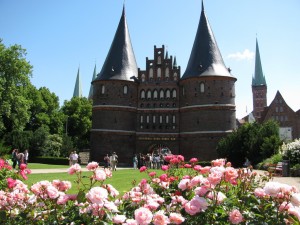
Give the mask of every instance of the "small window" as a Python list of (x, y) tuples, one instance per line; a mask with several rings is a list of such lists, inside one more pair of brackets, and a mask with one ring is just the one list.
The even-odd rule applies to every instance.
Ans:
[(158, 98), (158, 91), (156, 90), (154, 90), (153, 94), (153, 98), (156, 99)]
[(172, 120), (173, 123), (176, 123), (176, 119), (175, 115), (173, 115)]
[(105, 92), (105, 85), (102, 84), (101, 87), (101, 94), (104, 94)]
[(158, 56), (157, 63), (160, 64), (161, 64), (161, 56)]
[(168, 88), (166, 91), (166, 98), (169, 99), (170, 97), (170, 90)]
[(164, 92), (161, 88), (160, 93), (160, 99), (164, 99)]
[(157, 116), (153, 115), (153, 123), (156, 123), (156, 117)]
[(170, 68), (166, 67), (165, 72), (165, 77), (168, 78), (169, 78), (169, 69)]
[(141, 90), (141, 99), (145, 99), (145, 91), (143, 90)]
[(143, 123), (143, 115), (141, 115), (140, 118), (140, 123)]
[(123, 93), (126, 94), (128, 93), (128, 86), (126, 84), (123, 88)]
[(174, 79), (175, 82), (177, 79), (177, 74), (176, 71), (173, 75)]
[(149, 73), (149, 78), (152, 79), (153, 79), (153, 68), (150, 68)]
[(177, 96), (177, 94), (176, 89), (173, 89), (172, 94), (172, 98), (176, 98)]
[(157, 71), (157, 78), (161, 78), (161, 68), (158, 68)]
[(149, 123), (150, 122), (149, 115), (147, 115), (146, 118), (146, 122)]
[(169, 116), (167, 114), (166, 119), (166, 123), (169, 123)]
[(163, 122), (163, 118), (161, 114), (159, 118), (159, 123), (162, 124)]
[(145, 82), (145, 74), (142, 74), (141, 79), (142, 77), (142, 82)]
[(203, 82), (201, 82), (200, 85), (200, 93), (204, 93), (205, 91), (205, 86)]
[(148, 90), (147, 93), (147, 99), (151, 99), (151, 90)]

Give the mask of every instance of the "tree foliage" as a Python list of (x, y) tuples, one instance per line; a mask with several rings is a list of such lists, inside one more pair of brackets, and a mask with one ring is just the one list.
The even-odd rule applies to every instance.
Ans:
[(236, 166), (242, 166), (243, 162), (244, 162), (246, 157), (251, 161), (253, 165), (258, 163), (271, 156), (277, 153), (281, 144), (279, 136), (279, 128), (278, 124), (274, 121), (270, 120), (262, 124), (256, 122), (252, 123), (247, 123), (243, 125), (232, 133), (220, 141), (217, 146), (217, 151), (220, 157), (225, 157)]
[(20, 45), (15, 45), (7, 47), (3, 44), (0, 38), (0, 106), (1, 104), (0, 111), (1, 116), (0, 123), (0, 134), (4, 134), (6, 131), (10, 132), (14, 130), (23, 130), (30, 117), (30, 111), (29, 113), (30, 103), (26, 96), (26, 89), (30, 84), (30, 79), (32, 71), (32, 67), (29, 63), (25, 58), (26, 52)]

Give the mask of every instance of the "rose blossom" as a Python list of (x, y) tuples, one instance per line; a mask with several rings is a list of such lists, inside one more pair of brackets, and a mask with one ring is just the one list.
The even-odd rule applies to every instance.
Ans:
[(224, 166), (226, 161), (225, 159), (215, 159), (217, 160), (212, 160), (212, 162), (211, 162), (214, 167), (219, 166)]
[(143, 166), (140, 168), (140, 172), (143, 172), (147, 170), (147, 167), (146, 166)]
[(164, 181), (164, 182), (168, 180), (168, 175), (166, 174), (162, 174), (161, 176), (160, 174), (160, 178), (159, 176), (160, 181)]
[(186, 190), (189, 186), (190, 182), (190, 179), (183, 179), (179, 182), (178, 187), (178, 188), (182, 190)]
[(265, 189), (260, 188), (256, 188), (254, 191), (254, 195), (257, 197), (260, 197), (261, 198), (266, 196), (266, 194), (264, 190)]
[(52, 185), (50, 186), (48, 186), (46, 190), (48, 195), (50, 199), (55, 199), (59, 197), (59, 192), (57, 188)]
[(86, 195), (87, 199), (88, 199), (93, 203), (99, 204), (103, 203), (103, 202), (106, 198), (107, 200), (108, 194), (107, 190), (101, 187), (94, 187), (92, 188), (91, 188), (89, 192)]
[(293, 193), (291, 197), (291, 203), (295, 206), (300, 207), (300, 193)]
[(113, 223), (117, 224), (121, 224), (126, 220), (126, 216), (124, 215), (115, 215), (112, 219)]
[(266, 183), (264, 188), (263, 188), (266, 194), (272, 196), (272, 197), (276, 197), (279, 193), (280, 192), (281, 184), (277, 182), (270, 182)]
[(196, 195), (203, 196), (208, 192), (209, 188), (206, 186), (200, 186), (202, 187), (197, 187), (194, 191)]
[(146, 225), (150, 224), (150, 223), (152, 219), (153, 215), (149, 209), (144, 207), (139, 207), (141, 208), (136, 209), (134, 213), (135, 217), (135, 219), (139, 225)]
[(106, 174), (103, 170), (99, 169), (95, 170), (94, 173), (93, 178), (96, 180), (100, 181), (104, 181), (106, 178)]
[(151, 177), (155, 177), (156, 176), (156, 172), (154, 171), (150, 172), (148, 175)]
[(205, 174), (209, 173), (209, 172), (211, 168), (210, 166), (206, 166), (201, 168), (200, 167), (200, 172), (201, 174)]
[(72, 165), (68, 170), (68, 173), (71, 175), (75, 174), (73, 173), (81, 172), (81, 166), (80, 165), (76, 163), (77, 164)]
[(220, 183), (222, 178), (222, 174), (218, 172), (212, 172), (214, 173), (210, 173), (207, 179), (208, 179), (208, 180), (212, 185), (216, 185)]
[(243, 217), (239, 210), (236, 209), (232, 210), (229, 214), (229, 221), (233, 224), (238, 224), (243, 221)]
[(89, 164), (85, 167), (90, 171), (97, 169), (99, 165), (98, 163), (93, 161), (94, 162), (87, 163)]
[(184, 222), (185, 220), (185, 219), (181, 214), (177, 213), (170, 213), (170, 214), (169, 218), (171, 223), (174, 224), (180, 224)]
[(207, 201), (202, 197), (200, 197), (196, 195), (193, 199), (184, 206), (186, 212), (191, 215), (195, 215), (197, 213), (201, 211), (205, 211), (207, 209), (208, 205)]
[(225, 180), (228, 182), (233, 183), (235, 181), (238, 176), (238, 174), (237, 170), (232, 167), (226, 167), (225, 172)]
[(156, 225), (165, 225), (170, 223), (170, 221), (168, 217), (163, 213), (165, 212), (161, 210), (157, 212), (156, 212), (153, 217), (153, 224)]
[(196, 158), (191, 158), (189, 162), (193, 164), (194, 163), (198, 162), (198, 159)]
[(10, 178), (7, 178), (8, 189), (9, 188), (13, 188), (15, 186), (16, 182), (17, 181), (13, 179), (9, 177)]
[(138, 225), (137, 221), (133, 219), (127, 219), (125, 223), (122, 224), (124, 225)]
[(161, 168), (164, 172), (165, 171), (169, 169), (168, 165), (162, 165)]

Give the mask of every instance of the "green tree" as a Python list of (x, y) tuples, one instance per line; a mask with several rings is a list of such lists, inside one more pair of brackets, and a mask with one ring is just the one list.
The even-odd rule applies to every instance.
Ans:
[(41, 87), (40, 89), (36, 89), (35, 87), (31, 86), (28, 90), (28, 97), (31, 101), (31, 105), (30, 109), (31, 115), (30, 120), (27, 125), (26, 129), (32, 130), (34, 131), (40, 127), (44, 126), (48, 127), (50, 134), (62, 134), (63, 131), (64, 117), (63, 113), (60, 111), (59, 100), (58, 96), (55, 95), (55, 93), (51, 93), (49, 89), (45, 87)]
[(25, 98), (26, 89), (30, 83), (30, 79), (32, 71), (32, 66), (26, 61), (25, 57), (26, 53), (25, 49), (22, 49), (20, 45), (15, 45), (7, 47), (3, 44), (0, 38), (0, 106), (1, 104), (0, 111), (1, 116), (0, 123), (0, 134), (2, 137), (5, 132), (10, 132), (14, 130), (18, 130), (22, 131), (29, 119), (30, 115), (29, 108), (31, 103)]
[(274, 121), (270, 120), (262, 124), (256, 123), (247, 123), (243, 125), (223, 139), (218, 143), (217, 147), (217, 151), (220, 157), (225, 157), (236, 166), (242, 166), (246, 156), (252, 163), (254, 165), (275, 154), (277, 154), (281, 143), (279, 136), (279, 125)]
[(59, 157), (61, 156), (60, 151), (61, 153), (62, 141), (63, 143), (62, 138), (61, 136), (57, 134), (52, 134), (54, 135), (49, 135), (45, 143), (45, 145), (41, 152), (42, 156), (48, 156)]
[(92, 101), (85, 98), (74, 97), (69, 101), (65, 101), (62, 107), (62, 111), (66, 116), (66, 133), (71, 136), (74, 144), (76, 148), (81, 149), (85, 148), (89, 148), (90, 131), (92, 122), (91, 123), (92, 117)]

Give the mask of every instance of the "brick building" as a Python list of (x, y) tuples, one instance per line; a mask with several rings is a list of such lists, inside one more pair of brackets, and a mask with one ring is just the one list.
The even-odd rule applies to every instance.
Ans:
[(292, 140), (300, 137), (300, 109), (296, 112), (291, 109), (287, 104), (280, 92), (278, 90), (274, 98), (269, 106), (267, 104), (267, 85), (265, 77), (263, 73), (260, 54), (258, 45), (258, 41), (256, 39), (256, 48), (255, 65), (254, 76), (252, 80), (253, 106), (253, 111), (248, 115), (240, 121), (241, 124), (245, 122), (252, 122), (256, 121), (262, 123), (266, 121), (271, 119), (277, 121), (279, 125), (279, 133), (282, 140)]
[(197, 157), (202, 160), (210, 160), (217, 157), (215, 148), (219, 140), (234, 130), (236, 126), (235, 105), (235, 84), (236, 78), (232, 76), (229, 69), (225, 67), (221, 54), (202, 5), (201, 15), (194, 43), (186, 69), (182, 76), (180, 68), (176, 62), (176, 58), (169, 56), (164, 47), (154, 47), (154, 56), (150, 59), (146, 58), (146, 70), (138, 69), (136, 62), (134, 52), (132, 47), (124, 9), (113, 41), (101, 71), (93, 81), (93, 103), (91, 141), (91, 160), (103, 162), (103, 156), (114, 151), (119, 155), (119, 162), (125, 165), (131, 164), (134, 153), (145, 153), (169, 149), (175, 154), (182, 154), (188, 159), (192, 157)]

